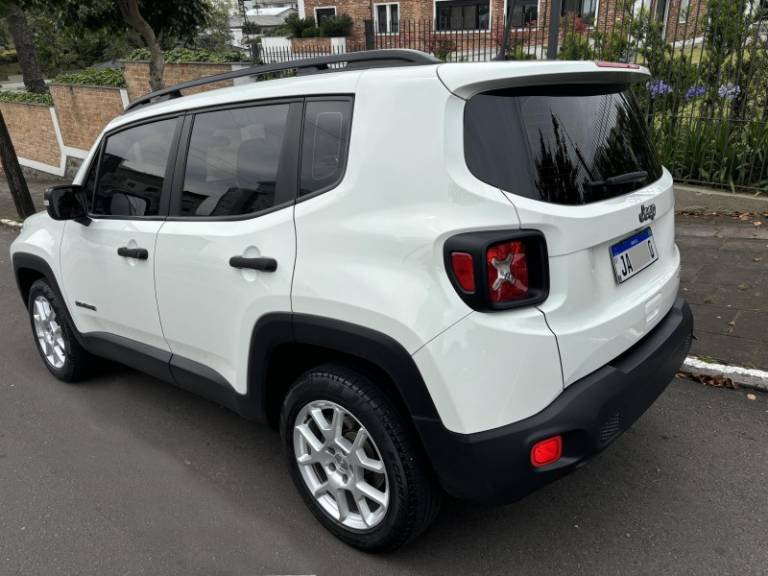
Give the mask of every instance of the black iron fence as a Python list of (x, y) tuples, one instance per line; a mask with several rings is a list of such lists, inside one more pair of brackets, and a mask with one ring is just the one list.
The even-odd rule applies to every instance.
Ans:
[(566, 13), (554, 18), (547, 13), (523, 16), (519, 26), (513, 26), (504, 42), (505, 22), (500, 17), (479, 23), (479, 30), (452, 30), (449, 23), (431, 20), (411, 21), (399, 19), (397, 23), (365, 22), (363, 38), (347, 39), (346, 46), (329, 47), (294, 46), (281, 55), (274, 53), (269, 58), (303, 58), (323, 53), (388, 48), (411, 48), (431, 53), (448, 62), (478, 62), (498, 58), (524, 60), (550, 57), (579, 60), (607, 60), (642, 64), (651, 71), (651, 79), (636, 90), (647, 115), (647, 122), (662, 160), (677, 181), (711, 185), (726, 188), (768, 192), (768, 0), (619, 0), (601, 13)]

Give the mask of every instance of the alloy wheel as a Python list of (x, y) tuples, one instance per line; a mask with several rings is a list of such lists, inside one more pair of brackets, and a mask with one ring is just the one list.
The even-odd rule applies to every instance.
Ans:
[(294, 422), (293, 437), (294, 454), (302, 478), (314, 499), (324, 512), (344, 527), (355, 530), (369, 530), (382, 522), (386, 515), (390, 498), (389, 485), (386, 467), (380, 452), (366, 428), (348, 410), (333, 402), (321, 400), (308, 403), (299, 412)]
[(63, 332), (55, 311), (46, 297), (41, 295), (35, 298), (32, 311), (35, 334), (42, 354), (48, 363), (54, 368), (59, 369), (63, 367), (66, 361), (66, 347)]

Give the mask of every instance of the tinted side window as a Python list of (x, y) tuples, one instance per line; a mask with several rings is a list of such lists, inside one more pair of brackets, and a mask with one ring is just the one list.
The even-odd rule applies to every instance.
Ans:
[(352, 101), (308, 101), (306, 106), (303, 135), (302, 150), (300, 196), (332, 187), (337, 184), (343, 175), (347, 157), (352, 109)]
[(189, 217), (246, 215), (270, 208), (276, 204), (276, 193), (278, 174), (286, 132), (290, 104), (275, 104), (197, 114), (195, 118), (190, 141), (179, 215)]
[(464, 141), (467, 166), (477, 178), (511, 193), (556, 204), (584, 204), (603, 200), (632, 192), (661, 178), (662, 170), (648, 135), (640, 109), (626, 86), (599, 85), (587, 86), (534, 87), (486, 93), (473, 96), (466, 105), (464, 123)]
[(172, 146), (177, 119), (169, 119), (126, 129), (107, 138), (100, 166), (99, 175), (92, 210), (93, 214), (123, 216), (155, 216), (159, 214), (160, 201), (169, 154)]

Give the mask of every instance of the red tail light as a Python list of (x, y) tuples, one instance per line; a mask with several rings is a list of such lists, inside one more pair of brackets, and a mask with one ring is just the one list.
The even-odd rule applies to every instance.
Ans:
[(463, 290), (468, 293), (475, 293), (475, 282), (473, 260), (471, 254), (464, 252), (453, 252), (451, 255), (451, 266), (456, 279)]
[(542, 467), (556, 462), (562, 457), (562, 438), (560, 435), (551, 437), (536, 443), (531, 450), (531, 462), (534, 467)]
[(444, 248), (445, 266), (454, 288), (467, 305), (476, 310), (487, 311), (535, 305), (542, 302), (547, 298), (549, 290), (548, 257), (545, 236), (537, 230), (514, 230), (510, 231), (486, 231), (463, 233), (447, 239)]
[(528, 267), (525, 246), (521, 240), (513, 240), (492, 245), (487, 249), (486, 256), (487, 284), (491, 302), (502, 303), (511, 301), (526, 297), (528, 293), (529, 282)]

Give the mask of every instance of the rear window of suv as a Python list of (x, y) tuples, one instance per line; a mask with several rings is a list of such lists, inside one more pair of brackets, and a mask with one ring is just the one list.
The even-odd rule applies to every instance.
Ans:
[(464, 128), (465, 158), (470, 171), (480, 180), (511, 193), (551, 203), (575, 205), (595, 202), (631, 192), (649, 184), (661, 177), (662, 169), (647, 133), (642, 114), (628, 87), (624, 85), (560, 85), (521, 88), (483, 93), (471, 98), (465, 107)]

